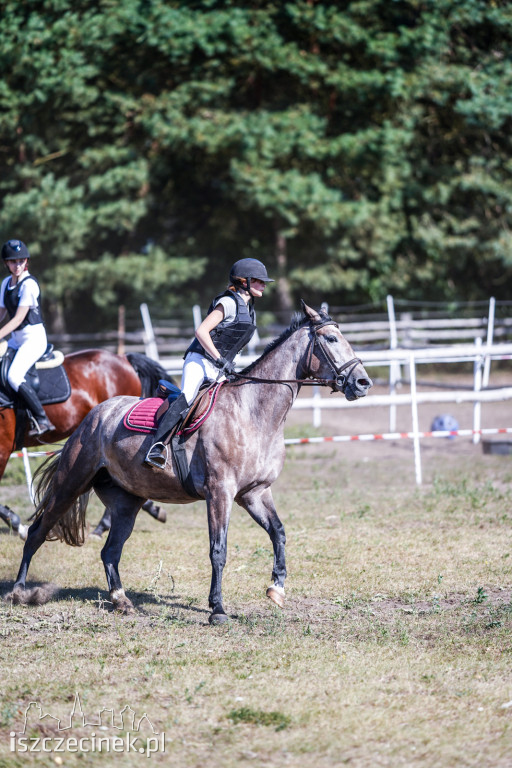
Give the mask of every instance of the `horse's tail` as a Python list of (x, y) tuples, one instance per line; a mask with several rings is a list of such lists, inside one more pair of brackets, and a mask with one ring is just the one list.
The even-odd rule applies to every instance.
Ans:
[(169, 376), (163, 367), (158, 363), (145, 355), (138, 353), (130, 353), (125, 356), (136, 372), (141, 382), (142, 393), (142, 397), (149, 397), (153, 395), (160, 379), (165, 379), (169, 380)]
[[(46, 536), (46, 540), (52, 541), (57, 540), (63, 541), (71, 546), (82, 546), (85, 540), (85, 518), (90, 492), (88, 491), (74, 500), (64, 515), (53, 527)], [(59, 468), (61, 457), (61, 450), (56, 455), (49, 457), (34, 473), (34, 485), (36, 509), (30, 519), (36, 520), (44, 515), (50, 501), (56, 492), (56, 475)]]

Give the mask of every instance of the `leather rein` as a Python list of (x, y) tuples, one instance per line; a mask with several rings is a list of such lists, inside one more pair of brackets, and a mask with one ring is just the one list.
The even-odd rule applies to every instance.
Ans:
[(315, 385), (335, 387), (344, 394), (348, 379), (355, 367), (363, 362), (358, 358), (354, 357), (340, 366), (338, 366), (333, 358), (326, 348), (322, 345), (318, 336), (318, 331), (323, 327), (330, 325), (340, 328), (338, 324), (330, 319), (314, 323), (310, 320), (310, 329), (314, 333), (309, 343), (307, 367), (309, 369), (312, 360), (314, 348), (317, 344), (335, 377), (336, 378), (330, 379), (317, 378), (313, 377), (306, 379), (269, 379), (250, 376), (240, 373), (236, 373), (232, 374), (233, 377), (240, 378), (250, 381), (261, 383), (276, 384), (292, 384), (296, 383), (305, 386), (313, 386)]

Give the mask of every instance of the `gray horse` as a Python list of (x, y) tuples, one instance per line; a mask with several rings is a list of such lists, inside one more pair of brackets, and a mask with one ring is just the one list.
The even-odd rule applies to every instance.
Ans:
[(88, 492), (93, 489), (112, 514), (112, 527), (101, 553), (112, 603), (122, 613), (134, 612), (133, 604), (125, 594), (119, 575), (118, 566), (124, 544), (131, 534), (138, 511), (145, 499), (183, 504), (203, 498), (207, 504), (212, 576), (209, 596), (210, 624), (228, 620), (223, 606), (221, 584), (226, 559), (227, 533), (232, 504), (235, 500), (271, 537), (274, 555), (272, 582), (266, 595), (282, 608), (285, 603), (285, 532), (273, 502), (271, 486), (282, 470), (285, 454), (283, 430), (286, 418), (302, 384), (313, 383), (328, 386), (351, 401), (366, 395), (373, 383), (333, 319), (303, 304), (303, 312), (282, 335), (270, 344), (259, 359), (237, 376), (237, 380), (221, 387), (212, 413), (199, 430), (188, 437), (185, 445), (190, 475), (198, 497), (185, 490), (177, 476), (175, 461), (169, 462), (164, 471), (147, 466), (143, 460), (152, 436), (128, 431), (123, 424), (123, 416), (136, 400), (128, 397), (117, 397), (95, 407), (69, 439), (62, 452), (43, 469), (38, 486), (39, 502), (34, 523), (30, 527), (16, 583), (9, 597), (14, 602), (44, 602), (44, 595), (24, 588), (31, 558), (46, 539), (59, 539), (77, 547), (83, 543)]

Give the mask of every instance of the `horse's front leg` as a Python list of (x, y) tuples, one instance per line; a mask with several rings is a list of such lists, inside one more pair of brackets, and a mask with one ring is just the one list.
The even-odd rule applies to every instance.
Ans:
[(265, 594), (282, 609), (284, 607), (285, 597), (284, 582), (287, 575), (285, 561), (285, 546), (286, 540), (284, 527), (277, 514), (270, 488), (255, 488), (235, 500), (244, 507), (254, 520), (266, 530), (273, 544), (274, 557), (272, 575), (272, 582)]
[(124, 544), (132, 533), (137, 514), (144, 500), (131, 494), (116, 486), (94, 488), (97, 494), (105, 505), (111, 512), (111, 527), (105, 544), (101, 552), (101, 556), (104, 567), (111, 600), (115, 610), (128, 615), (134, 613), (135, 609), (132, 602), (125, 594), (120, 577), (118, 568)]
[(209, 598), (209, 606), (212, 612), (209, 618), (210, 624), (220, 624), (226, 622), (228, 618), (223, 608), (222, 593), (222, 576), (226, 561), (227, 545), (227, 536), (232, 500), (225, 492), (221, 491), (207, 499), (207, 507), (210, 548), (210, 558), (212, 569), (212, 574)]

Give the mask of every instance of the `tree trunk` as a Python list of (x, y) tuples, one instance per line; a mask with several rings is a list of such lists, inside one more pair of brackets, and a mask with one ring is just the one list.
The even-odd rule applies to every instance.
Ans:
[(286, 238), (280, 229), (276, 221), (275, 230), (276, 235), (275, 244), (275, 251), (277, 270), (277, 290), (278, 312), (283, 316), (279, 318), (284, 322), (288, 322), (289, 316), (293, 311), (293, 301), (287, 274), (288, 263)]
[(66, 325), (63, 307), (60, 301), (54, 301), (49, 304), (47, 308), (48, 309), (47, 316), (47, 332), (54, 334), (66, 334)]

